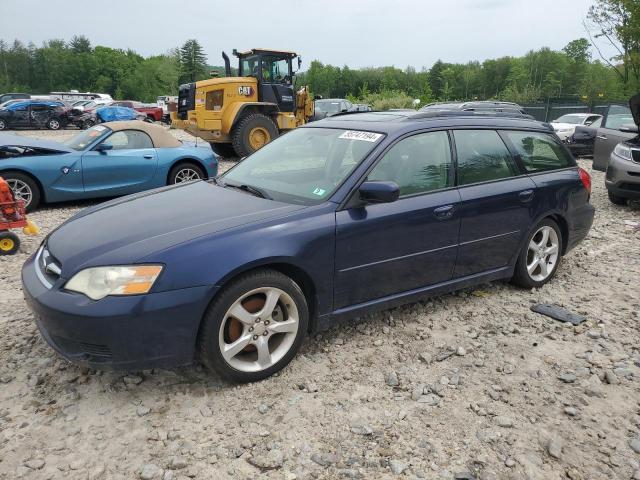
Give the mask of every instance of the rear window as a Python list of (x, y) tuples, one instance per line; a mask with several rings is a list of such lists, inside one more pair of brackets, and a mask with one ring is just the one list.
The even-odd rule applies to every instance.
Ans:
[(490, 130), (462, 130), (454, 132), (458, 161), (458, 185), (466, 185), (497, 180), (515, 176), (516, 170), (509, 151), (496, 131)]
[(573, 166), (573, 161), (568, 154), (555, 140), (551, 135), (537, 132), (524, 132), (504, 131), (503, 134), (512, 144), (520, 158), (527, 173), (558, 169)]

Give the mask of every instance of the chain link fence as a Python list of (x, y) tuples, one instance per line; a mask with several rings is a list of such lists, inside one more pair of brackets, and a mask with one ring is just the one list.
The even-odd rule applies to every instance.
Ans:
[(570, 104), (558, 104), (541, 102), (534, 104), (522, 105), (522, 106), (526, 113), (533, 116), (536, 120), (546, 122), (551, 122), (563, 115), (577, 113), (593, 113), (603, 115), (607, 108), (608, 104), (596, 105), (588, 105), (583, 103), (577, 102)]

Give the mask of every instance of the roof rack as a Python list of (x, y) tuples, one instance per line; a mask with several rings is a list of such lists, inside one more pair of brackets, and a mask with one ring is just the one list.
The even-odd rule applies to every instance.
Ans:
[(488, 110), (434, 110), (430, 111), (421, 111), (407, 117), (409, 119), (422, 119), (444, 117), (490, 117), (511, 118), (527, 120), (536, 120), (533, 116), (517, 112), (499, 112)]

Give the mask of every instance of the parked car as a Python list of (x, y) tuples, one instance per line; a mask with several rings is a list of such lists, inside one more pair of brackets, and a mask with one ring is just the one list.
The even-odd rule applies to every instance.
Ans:
[(372, 109), (371, 105), (365, 104), (353, 104), (351, 111), (360, 112), (368, 112), (372, 111)]
[(131, 108), (139, 112), (143, 113), (152, 121), (162, 121), (164, 114), (162, 108), (156, 105), (150, 105), (128, 100), (122, 101), (116, 101), (111, 104), (111, 106), (117, 106)]
[(22, 93), (6, 93), (4, 94), (0, 94), (0, 105), (10, 100), (21, 99), (30, 99), (31, 95), (30, 94)]
[(125, 195), (166, 185), (216, 176), (217, 170), (217, 158), (206, 143), (197, 146), (179, 141), (162, 127), (139, 121), (107, 123), (95, 126), (81, 133), (64, 143), (49, 142), (5, 133), (0, 135), (0, 175), (10, 184), (17, 198), (23, 200), (28, 210), (32, 210), (42, 203)]
[(566, 143), (573, 135), (577, 126), (590, 126), (597, 120), (602, 119), (601, 115), (590, 113), (573, 113), (564, 115), (552, 121), (551, 124), (559, 138)]
[(575, 131), (572, 136), (568, 138), (565, 144), (570, 151), (576, 156), (593, 156), (594, 152), (594, 146), (598, 128), (600, 128), (602, 124), (602, 117), (601, 117), (588, 126), (583, 126), (579, 125), (575, 127)]
[(3, 130), (17, 128), (47, 128), (53, 130), (57, 130), (66, 126), (68, 122), (68, 108), (63, 102), (57, 101), (43, 101), (26, 100), (18, 102), (12, 103), (6, 106), (0, 107), (0, 131)]
[(437, 102), (426, 105), (418, 110), (423, 112), (442, 111), (473, 111), (481, 113), (494, 113), (519, 114), (531, 118), (520, 105), (511, 102), (489, 101), (472, 101), (468, 102)]
[(353, 107), (352, 103), (345, 99), (334, 98), (332, 99), (323, 99), (315, 100), (314, 105), (314, 115), (312, 120), (315, 121), (338, 114), (352, 111)]
[[(607, 189), (609, 198), (612, 203), (619, 205), (626, 204), (628, 200), (635, 200), (640, 199), (640, 137), (636, 134), (634, 137), (617, 145), (611, 155), (606, 171), (605, 185)], [(630, 99), (630, 108), (636, 127), (640, 127), (640, 95), (636, 95)]]
[(601, 127), (598, 128), (594, 144), (593, 170), (606, 171), (612, 152), (619, 143), (632, 139), (638, 135), (638, 128), (635, 124), (631, 110), (628, 105), (616, 104), (611, 104), (607, 108), (604, 114)]
[(393, 112), (337, 116), (303, 126), (271, 142), (213, 181), (191, 183), (128, 197), (86, 209), (54, 231), (22, 268), (24, 293), (46, 341), (66, 358), (85, 365), (134, 369), (187, 364), (196, 358), (233, 381), (256, 381), (279, 371), (292, 359), (307, 333), (325, 329), (332, 323), (433, 295), (498, 279), (510, 279), (526, 288), (541, 287), (555, 275), (562, 257), (587, 235), (595, 212), (590, 203), (590, 179), (545, 123), (494, 115)]

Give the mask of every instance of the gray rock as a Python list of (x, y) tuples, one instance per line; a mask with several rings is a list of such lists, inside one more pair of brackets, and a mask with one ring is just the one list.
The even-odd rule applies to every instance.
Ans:
[(401, 461), (397, 460), (390, 460), (389, 462), (389, 466), (393, 474), (399, 475), (403, 473), (408, 467), (409, 466), (405, 463)]
[(459, 356), (465, 356), (466, 354), (466, 349), (464, 347), (460, 346), (459, 346), (456, 351), (456, 354)]
[(515, 460), (512, 458), (510, 457), (505, 460), (505, 466), (507, 466), (509, 468), (513, 468), (516, 464)]
[(456, 473), (454, 476), (454, 480), (476, 480), (476, 476), (469, 472), (462, 472), (460, 473)]
[(632, 479), (635, 480), (640, 480), (640, 469), (637, 469), (634, 473)]
[(373, 433), (373, 429), (369, 426), (365, 424), (353, 424), (351, 428), (351, 432), (358, 435), (372, 435)]
[(91, 469), (87, 476), (88, 480), (99, 480), (103, 478), (106, 471), (105, 466), (101, 465), (95, 467)]
[(143, 379), (141, 376), (135, 375), (128, 375), (123, 378), (123, 380), (126, 385), (138, 385), (142, 383)]
[(512, 428), (514, 424), (513, 419), (509, 417), (505, 416), (496, 416), (494, 420), (495, 420), (496, 425), (497, 425), (504, 428)]
[(188, 464), (185, 458), (181, 457), (172, 457), (170, 460), (168, 467), (171, 469), (176, 470), (182, 469), (187, 467), (189, 465)]
[(206, 405), (205, 405), (200, 408), (200, 412), (203, 417), (212, 417), (213, 415), (213, 413), (210, 407)]
[(142, 468), (140, 472), (139, 476), (141, 480), (155, 480), (161, 478), (163, 474), (163, 470), (155, 464), (145, 464)]
[(314, 382), (313, 382), (310, 381), (305, 383), (305, 390), (309, 393), (313, 393), (318, 392), (319, 388), (317, 384)]
[(547, 451), (552, 458), (561, 459), (562, 457), (562, 452), (564, 443), (560, 437), (556, 436), (552, 436), (547, 443)]
[(424, 384), (417, 384), (413, 389), (411, 395), (412, 400), (416, 401), (422, 396), (424, 392), (425, 386)]
[(263, 470), (272, 470), (281, 468), (284, 462), (284, 454), (279, 450), (276, 449), (268, 451), (267, 453), (259, 453), (248, 458), (248, 462), (252, 465)]
[(418, 358), (424, 363), (428, 364), (432, 363), (433, 359), (433, 357), (430, 353), (426, 352), (425, 352), (418, 354)]
[(259, 413), (264, 414), (265, 414), (268, 412), (269, 408), (266, 404), (263, 403), (259, 405), (258, 409)]
[(431, 393), (432, 394), (423, 395), (418, 398), (417, 402), (428, 406), (437, 406), (440, 402), (441, 400), (439, 396), (435, 394)]
[(636, 453), (640, 454), (640, 437), (637, 437), (629, 441), (629, 445), (632, 450)]
[(386, 385), (394, 387), (399, 385), (399, 380), (396, 372), (392, 372), (388, 373), (385, 379)]
[(577, 376), (574, 374), (570, 372), (565, 372), (557, 377), (558, 379), (564, 383), (569, 384), (573, 383), (577, 380)]
[(145, 416), (150, 413), (151, 409), (149, 407), (143, 406), (139, 406), (136, 411), (137, 415), (140, 417)]
[(42, 469), (45, 465), (45, 460), (41, 458), (36, 458), (34, 459), (30, 459), (25, 462), (24, 465), (29, 468), (33, 470), (38, 470)]
[(578, 412), (576, 408), (572, 407), (566, 407), (564, 410), (565, 414), (566, 414), (571, 417), (573, 417), (577, 416)]
[(512, 374), (515, 370), (515, 366), (509, 363), (508, 363), (504, 365), (503, 364), (502, 371), (503, 373), (508, 374)]
[(605, 372), (604, 377), (605, 383), (612, 385), (616, 385), (620, 383), (620, 382), (619, 378), (615, 375), (613, 371), (608, 370), (606, 371)]
[(334, 454), (321, 454), (315, 453), (310, 456), (312, 461), (323, 467), (327, 467), (334, 464), (338, 462), (338, 457)]

